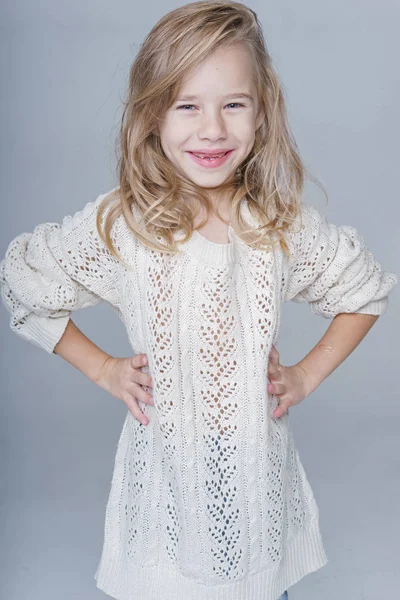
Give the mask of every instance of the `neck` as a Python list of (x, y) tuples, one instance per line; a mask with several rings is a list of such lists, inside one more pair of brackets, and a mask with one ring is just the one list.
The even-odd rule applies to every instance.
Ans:
[[(217, 207), (219, 213), (223, 219), (229, 222), (231, 221), (231, 203), (232, 201), (230, 196), (220, 197), (210, 196), (211, 204), (211, 210), (209, 218), (213, 220), (217, 219), (216, 211)], [(202, 219), (206, 217), (206, 212), (204, 206), (197, 203), (192, 206), (192, 208), (196, 216)]]

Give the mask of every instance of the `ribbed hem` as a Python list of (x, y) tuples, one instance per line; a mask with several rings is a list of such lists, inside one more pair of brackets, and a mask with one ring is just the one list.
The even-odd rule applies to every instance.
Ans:
[(43, 317), (39, 316), (31, 312), (23, 326), (23, 337), (44, 350), (51, 354), (64, 333), (70, 317), (68, 316), (53, 318)]
[(386, 310), (388, 305), (388, 297), (376, 301), (372, 301), (355, 311), (357, 313), (364, 314), (379, 315), (383, 314)]
[(140, 567), (126, 559), (120, 559), (104, 546), (99, 565), (95, 574), (96, 587), (117, 600), (180, 600), (277, 600), (281, 594), (307, 574), (313, 572), (326, 565), (328, 559), (325, 553), (319, 527), (318, 520), (314, 520), (309, 526), (291, 541), (285, 550), (285, 555), (279, 564), (237, 582), (217, 585), (207, 585), (190, 580), (171, 567), (153, 566)]

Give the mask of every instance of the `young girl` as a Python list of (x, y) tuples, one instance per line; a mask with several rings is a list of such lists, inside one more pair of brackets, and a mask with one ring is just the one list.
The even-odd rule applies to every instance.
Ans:
[[(214, 1), (189, 3), (165, 15), (146, 37), (132, 65), (120, 136), (119, 185), (60, 223), (44, 223), (12, 240), (0, 265), (2, 299), (11, 316), (10, 326), (17, 334), (50, 353), (58, 353), (129, 408), (119, 441), (105, 521), (104, 546), (95, 576), (97, 587), (118, 600), (274, 600), (286, 598), (288, 588), (328, 562), (320, 534), (318, 508), (290, 432), (287, 410), (305, 399), (348, 356), (387, 307), (388, 296), (399, 278), (382, 270), (353, 226), (334, 226), (314, 206), (301, 201), (305, 171), (289, 131), (282, 92), (255, 12), (239, 2)], [(282, 366), (276, 347), (283, 301), (308, 302), (313, 312), (332, 321), (321, 341), (297, 365)], [(72, 324), (71, 312), (106, 300), (124, 322), (135, 356), (115, 359), (99, 349)]]

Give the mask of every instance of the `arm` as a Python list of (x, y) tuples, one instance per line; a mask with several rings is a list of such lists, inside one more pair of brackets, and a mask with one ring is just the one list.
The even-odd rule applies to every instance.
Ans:
[(327, 330), (320, 340), (305, 357), (295, 365), (303, 370), (306, 378), (307, 391), (307, 395), (313, 392), (322, 382), (330, 374), (341, 364), (358, 345), (371, 328), (378, 318), (378, 315), (360, 314), (347, 314), (343, 313), (337, 315), (330, 324)]
[(79, 370), (89, 378), (92, 382), (97, 383), (100, 371), (106, 360), (111, 356), (104, 352), (88, 338), (83, 333), (70, 318), (67, 326), (61, 338), (54, 348), (53, 352), (61, 357)]
[(93, 202), (87, 203), (84, 208), (73, 215), (64, 217), (62, 223), (44, 223), (37, 225), (32, 233), (21, 233), (9, 243), (4, 259), (0, 263), (0, 286), (1, 298), (10, 315), (10, 327), (15, 333), (51, 354), (64, 333), (72, 312), (107, 301), (120, 315), (121, 311), (118, 285), (120, 269), (118, 261), (107, 249), (98, 234), (96, 226), (97, 211), (105, 195), (101, 195)]
[(283, 272), (282, 286), (285, 301), (308, 302), (314, 314), (333, 320), (318, 344), (297, 364), (287, 367), (279, 364), (279, 353), (273, 345), (269, 359), (268, 372), (269, 378), (268, 391), (279, 396), (280, 404), (274, 411), (274, 416), (282, 416), (289, 406), (299, 403), (309, 394), (353, 351), (375, 322), (378, 316), (386, 311), (388, 304), (388, 296), (398, 282), (397, 275), (385, 271), (366, 246), (362, 237), (353, 226), (337, 226), (331, 223), (310, 204), (302, 204), (302, 225), (298, 218), (287, 239), (290, 255)]
[(373, 315), (382, 315), (388, 307), (388, 296), (398, 282), (397, 274), (386, 272), (367, 247), (362, 237), (354, 227), (347, 225), (337, 226), (332, 223), (311, 204), (302, 204), (302, 228), (300, 228), (300, 218), (296, 220), (287, 240), (291, 255), (286, 264), (283, 282), (285, 301), (307, 302), (314, 314), (331, 319), (342, 313), (357, 313)]

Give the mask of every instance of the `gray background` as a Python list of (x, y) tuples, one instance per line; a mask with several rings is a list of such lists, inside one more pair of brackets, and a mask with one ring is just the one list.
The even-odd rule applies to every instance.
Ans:
[[(0, 64), (3, 89), (1, 104), (1, 256), (12, 238), (42, 222), (58, 221), (116, 185), (114, 147), (129, 68), (144, 36), (162, 15), (185, 2), (160, 2), (49, 0), (23, 0), (1, 4)], [(9, 330), (7, 313), (2, 305), (0, 325), (1, 345), (1, 488), (0, 596), (9, 600), (105, 598), (93, 579), (103, 541), (103, 523), (118, 438), (127, 409), (124, 404), (101, 390), (69, 364), (23, 341)], [(273, 60), (283, 82), (291, 126), (307, 166), (323, 182), (329, 194), (328, 216), (334, 223), (355, 225), (385, 269), (399, 274), (399, 208), (398, 195), (399, 83), (398, 72), (400, 9), (398, 0), (318, 2), (314, 0), (267, 2), (247, 2), (258, 13)], [(290, 600), (372, 599), (397, 596), (400, 529), (398, 511), (400, 462), (398, 373), (399, 292), (397, 288), (390, 298), (388, 312), (379, 319), (360, 346), (309, 398), (291, 411), (290, 419), (297, 446), (319, 506), (321, 526), (329, 562), (326, 567), (304, 578), (289, 590)], [(330, 321), (313, 316), (307, 305), (285, 304), (279, 346), (282, 364), (293, 364), (306, 354), (324, 332)], [(132, 355), (122, 323), (106, 304), (73, 314), (75, 322), (95, 343), (114, 356)], [(305, 198), (324, 209), (324, 196), (314, 184), (306, 187)]]

